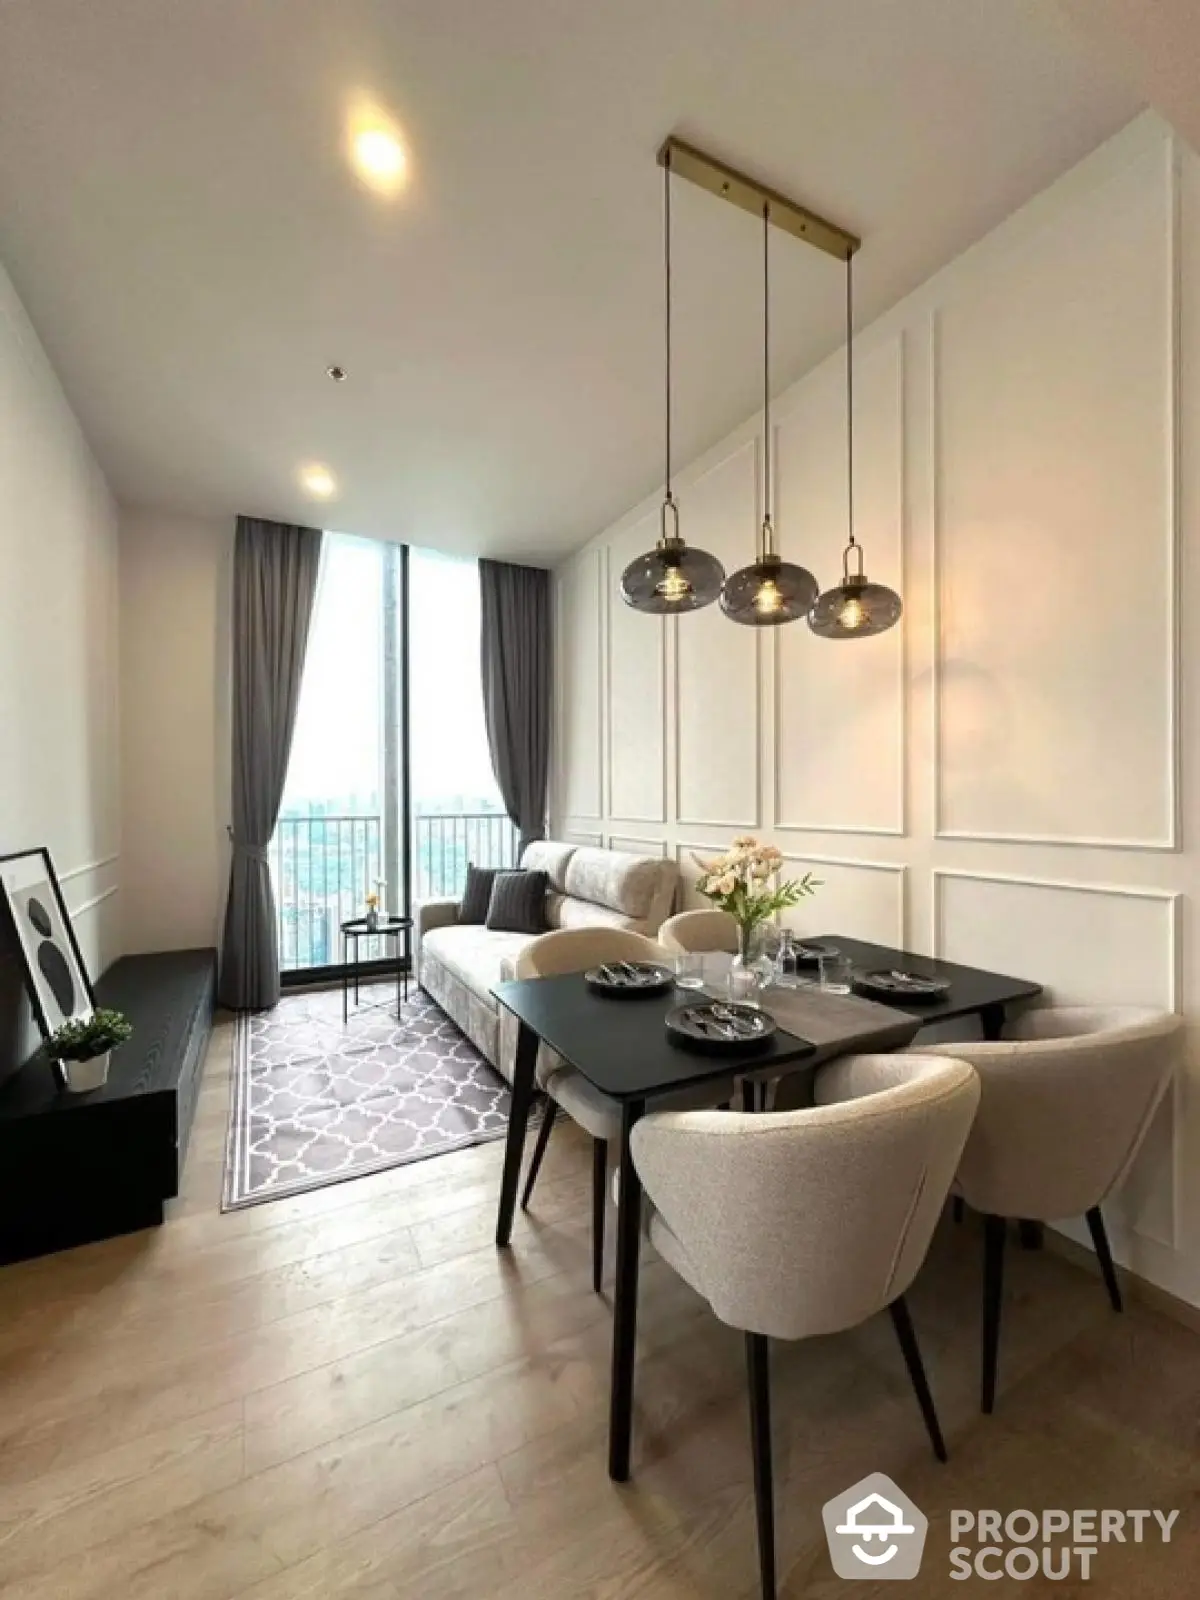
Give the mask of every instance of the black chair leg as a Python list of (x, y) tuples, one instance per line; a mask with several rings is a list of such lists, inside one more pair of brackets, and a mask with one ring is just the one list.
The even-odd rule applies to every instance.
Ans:
[(608, 1146), (606, 1141), (597, 1139), (593, 1141), (593, 1289), (600, 1294), (603, 1278), (605, 1223), (607, 1194)]
[(961, 1224), (965, 1216), (965, 1203), (962, 1197), (955, 1195), (952, 1200), (952, 1214), (955, 1224)]
[(1113, 1309), (1118, 1312), (1123, 1312), (1123, 1301), (1101, 1211), (1097, 1205), (1086, 1213), (1086, 1218), (1103, 1277)]
[(750, 1407), (750, 1424), (762, 1596), (764, 1600), (776, 1600), (775, 1544), (769, 1366), (769, 1341), (765, 1335), (746, 1333), (746, 1343)]
[(989, 1214), (984, 1221), (984, 1267), (981, 1408), (985, 1414), (991, 1414), (994, 1408), (1003, 1292), (1003, 1268), (1007, 1229), (1005, 1218)]
[(521, 1200), (521, 1210), (527, 1210), (555, 1121), (558, 1108), (555, 1102), (547, 1098), (545, 1105), (544, 1115), (528, 1176)]
[(902, 1295), (889, 1305), (889, 1311), (936, 1458), (941, 1462), (947, 1461), (947, 1453), (934, 1402), (928, 1383), (916, 1335), (905, 1300)]
[(1021, 1219), (1018, 1223), (1018, 1234), (1021, 1246), (1025, 1250), (1035, 1251), (1044, 1248), (1044, 1227), (1040, 1221), (1028, 1219)]

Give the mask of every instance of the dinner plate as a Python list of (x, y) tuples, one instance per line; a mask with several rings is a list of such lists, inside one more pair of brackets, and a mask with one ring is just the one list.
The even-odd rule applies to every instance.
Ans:
[(760, 1008), (733, 1003), (706, 1002), (677, 1007), (666, 1016), (665, 1023), (670, 1041), (684, 1048), (706, 1054), (744, 1055), (765, 1048), (778, 1027), (774, 1019)]
[(855, 973), (854, 988), (862, 994), (895, 1002), (900, 1001), (932, 1003), (944, 999), (952, 986), (948, 980), (915, 973), (908, 973), (898, 970), (877, 969), (872, 971)]
[(634, 998), (663, 993), (674, 984), (673, 970), (655, 963), (639, 962), (609, 962), (585, 971), (585, 983), (596, 993), (613, 998)]

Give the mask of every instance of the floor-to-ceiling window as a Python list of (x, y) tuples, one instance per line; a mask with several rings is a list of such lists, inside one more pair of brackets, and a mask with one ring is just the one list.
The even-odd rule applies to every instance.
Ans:
[[(420, 900), (459, 892), (468, 860), (493, 866), (511, 863), (516, 842), (496, 789), (484, 731), (480, 678), (478, 570), (475, 562), (373, 540), (327, 534), (283, 805), (269, 854), (277, 903), (280, 961), (285, 973), (309, 974), (341, 960), (340, 923), (364, 912), (367, 893), (377, 893), (385, 911), (403, 915)], [(367, 958), (388, 954), (380, 940), (362, 952)]]

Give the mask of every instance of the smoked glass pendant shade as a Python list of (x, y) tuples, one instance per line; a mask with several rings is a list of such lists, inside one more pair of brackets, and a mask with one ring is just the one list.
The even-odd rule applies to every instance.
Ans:
[(776, 626), (798, 620), (808, 614), (818, 595), (818, 583), (809, 571), (795, 564), (782, 561), (777, 555), (769, 554), (750, 566), (738, 570), (726, 580), (721, 595), (721, 607), (726, 616), (739, 624), (756, 627)]
[[(884, 585), (870, 582), (863, 573), (861, 547), (853, 543), (846, 550), (844, 557), (844, 576), (841, 584), (821, 594), (812, 607), (809, 617), (809, 627), (820, 637), (830, 639), (855, 639), (873, 636), (885, 632), (897, 622), (902, 614), (902, 601), (897, 593)], [(852, 554), (857, 557), (858, 571), (851, 574), (849, 567)]]
[(653, 549), (639, 556), (625, 568), (621, 580), (621, 594), (626, 603), (639, 612), (655, 615), (687, 613), (700, 609), (714, 602), (720, 594), (725, 574), (721, 564), (713, 555), (689, 547), (680, 539), (664, 539)]

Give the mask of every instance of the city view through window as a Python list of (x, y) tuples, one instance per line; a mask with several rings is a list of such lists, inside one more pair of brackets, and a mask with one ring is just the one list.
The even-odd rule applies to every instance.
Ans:
[[(340, 922), (365, 912), (367, 893), (378, 893), (381, 913), (403, 914), (407, 905), (460, 892), (468, 863), (509, 866), (515, 860), (515, 836), (495, 785), (484, 726), (479, 664), (480, 605), (477, 562), (412, 548), (407, 553), (407, 605), (403, 553), (397, 544), (327, 533), (284, 798), (270, 856), (277, 907), (281, 966), (287, 971), (325, 966), (341, 959)], [(405, 737), (403, 664), (406, 629), (409, 667), (407, 741)], [(404, 829), (408, 829), (411, 884), (404, 882)], [(390, 953), (374, 940), (363, 957)]]

